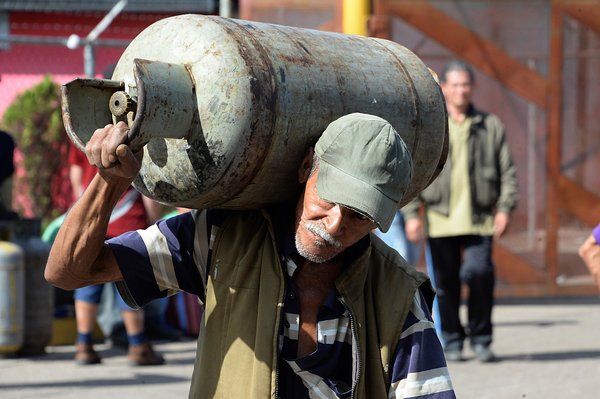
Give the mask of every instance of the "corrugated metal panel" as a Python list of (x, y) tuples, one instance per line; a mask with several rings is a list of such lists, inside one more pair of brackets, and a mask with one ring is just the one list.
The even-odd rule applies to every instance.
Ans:
[[(0, 0), (0, 11), (109, 11), (117, 2), (117, 0), (96, 0), (92, 1), (84, 0), (20, 0), (4, 1)], [(211, 13), (215, 12), (218, 0), (178, 0), (174, 1), (162, 0), (130, 0), (123, 12), (156, 12), (175, 13), (184, 12)]]

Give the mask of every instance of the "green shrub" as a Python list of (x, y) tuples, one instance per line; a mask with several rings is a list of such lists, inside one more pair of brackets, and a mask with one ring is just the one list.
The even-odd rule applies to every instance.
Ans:
[[(42, 82), (19, 95), (6, 110), (4, 114), (2, 124), (6, 130), (12, 134), (17, 147), (23, 154), (23, 167), (25, 171), (25, 177), (21, 178), (17, 175), (14, 183), (16, 192), (23, 191), (23, 186), (29, 201), (13, 201), (15, 210), (23, 216), (31, 212), (33, 217), (42, 219), (43, 225), (66, 210), (64, 203), (57, 207), (53, 200), (53, 196), (63, 191), (58, 185), (62, 187), (69, 182), (64, 181), (64, 172), (67, 163), (68, 139), (62, 121), (60, 102), (60, 88), (47, 74)], [(23, 203), (30, 202), (31, 209), (23, 209)]]

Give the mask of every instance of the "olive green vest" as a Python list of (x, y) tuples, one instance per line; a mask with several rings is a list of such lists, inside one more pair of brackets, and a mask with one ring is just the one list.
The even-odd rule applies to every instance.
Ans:
[[(219, 230), (214, 245), (196, 361), (189, 398), (244, 398), (253, 399), (276, 398), (278, 342), (284, 299), (285, 280), (271, 224), (267, 212), (253, 211), (249, 212), (232, 212)], [(430, 302), (433, 298), (433, 292), (426, 276), (414, 270), (393, 250), (371, 234), (372, 245), (335, 282), (342, 301), (351, 312), (353, 335), (353, 383), (355, 387), (355, 398), (383, 398), (388, 396), (392, 360), (402, 327), (417, 288), (425, 283), (424, 293)]]

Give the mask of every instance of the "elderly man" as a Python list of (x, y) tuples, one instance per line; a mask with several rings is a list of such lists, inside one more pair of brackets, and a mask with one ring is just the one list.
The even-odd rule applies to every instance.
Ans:
[(97, 130), (86, 147), (87, 159), (101, 170), (71, 211), (52, 248), (46, 271), (47, 281), (67, 289), (108, 281), (116, 282), (123, 297), (134, 306), (182, 290), (198, 295), (205, 307), (190, 398), (351, 398), (455, 397), (442, 351), (430, 317), (431, 290), (427, 277), (415, 271), (396, 253), (369, 232), (375, 227), (387, 231), (412, 174), (412, 162), (404, 142), (387, 121), (371, 115), (349, 114), (329, 124), (314, 148), (309, 149), (298, 170), (298, 178), (305, 188), (296, 202), (250, 211), (197, 210), (162, 221), (145, 230), (131, 232), (104, 242), (105, 230), (112, 207), (139, 171), (141, 154), (133, 154), (124, 143), (128, 127), (122, 123)]

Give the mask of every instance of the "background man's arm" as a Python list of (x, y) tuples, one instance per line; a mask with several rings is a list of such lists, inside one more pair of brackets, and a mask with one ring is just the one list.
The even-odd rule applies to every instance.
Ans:
[[(594, 278), (600, 289), (600, 246), (595, 237), (594, 234), (590, 234), (583, 244), (579, 247), (578, 252), (580, 256), (583, 260), (588, 268), (590, 273)], [(599, 228), (597, 226), (595, 230)]]
[(417, 197), (410, 202), (401, 209), (401, 211), (405, 219), (405, 232), (407, 239), (413, 243), (420, 243), (424, 238), (424, 230), (423, 223), (419, 214), (419, 209), (421, 205), (421, 200)]
[(518, 186), (518, 182), (516, 174), (516, 167), (513, 160), (512, 154), (507, 141), (506, 135), (504, 131), (504, 127), (501, 125), (501, 133), (498, 137), (499, 141), (497, 145), (499, 149), (498, 162), (498, 166), (500, 173), (500, 196), (497, 203), (496, 212), (494, 219), (494, 238), (499, 238), (505, 233), (510, 221), (510, 214), (516, 207), (519, 199)]

